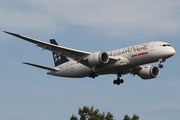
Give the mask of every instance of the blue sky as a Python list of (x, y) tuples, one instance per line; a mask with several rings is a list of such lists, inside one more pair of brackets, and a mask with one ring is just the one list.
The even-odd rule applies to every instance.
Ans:
[[(79, 0), (15, 0), (11, 1), (4, 0), (0, 0), (0, 67), (0, 119), (5, 120), (40, 120), (67, 120), (71, 117), (72, 113), (78, 116), (78, 108), (85, 106), (93, 106), (101, 112), (106, 111), (110, 111), (116, 120), (122, 120), (125, 114), (131, 116), (135, 113), (140, 116), (140, 120), (144, 120), (161, 119), (165, 120), (174, 119), (179, 119), (180, 107), (180, 86), (179, 69), (180, 31), (180, 0), (150, 0), (135, 0), (137, 1), (130, 0), (126, 1), (120, 0), (98, 0), (100, 1), (93, 0), (89, 1)], [(115, 75), (108, 75), (100, 76), (94, 80), (88, 78), (74, 79), (57, 77), (46, 75), (47, 71), (21, 64), (21, 62), (30, 62), (47, 66), (54, 67), (52, 53), (48, 51), (40, 49), (33, 44), (8, 35), (2, 32), (4, 30), (17, 33), (44, 41), (49, 42), (49, 39), (55, 38), (60, 45), (71, 48), (90, 52), (103, 51), (107, 51), (151, 41), (164, 41), (169, 43), (176, 49), (176, 54), (165, 62), (159, 77), (155, 79), (146, 81), (136, 76), (126, 75), (122, 77), (125, 81), (123, 85), (117, 86), (112, 83), (117, 76)], [(151, 65), (158, 65), (158, 62)]]

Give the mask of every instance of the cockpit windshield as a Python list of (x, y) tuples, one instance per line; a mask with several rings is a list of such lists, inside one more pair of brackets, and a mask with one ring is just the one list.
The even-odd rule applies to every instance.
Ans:
[(162, 46), (164, 47), (168, 46), (172, 46), (169, 44), (163, 44)]

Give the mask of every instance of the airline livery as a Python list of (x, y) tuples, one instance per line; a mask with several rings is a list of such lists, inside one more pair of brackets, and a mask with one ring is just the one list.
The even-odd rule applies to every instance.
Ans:
[[(60, 46), (59, 46), (57, 42), (53, 39), (50, 40), (50, 43), (48, 43), (27, 37), (17, 34), (4, 31), (6, 33), (25, 40), (33, 43), (40, 47), (44, 50), (45, 49), (51, 51), (52, 51), (55, 65), (55, 68), (52, 68), (40, 65), (24, 62), (22, 63), (29, 65), (44, 69), (49, 70), (47, 74), (61, 77), (78, 78), (89, 77), (94, 79), (94, 78), (99, 76), (100, 75), (111, 74), (115, 74), (117, 75), (117, 79), (113, 81), (113, 83), (119, 85), (124, 82), (124, 80), (119, 78), (123, 75), (128, 74), (137, 75), (141, 77), (143, 79), (150, 79), (158, 77), (159, 73), (159, 68), (163, 68), (162, 62), (163, 63), (167, 59), (171, 57), (175, 54), (175, 51), (173, 47), (169, 44), (165, 42), (153, 42), (145, 43), (133, 46), (120, 49), (107, 52), (103, 52), (101, 51), (93, 53), (89, 52), (81, 51)], [(140, 65), (148, 64), (149, 63), (158, 62), (159, 60), (159, 64), (158, 67), (154, 66), (149, 66), (141, 67)], [(70, 58), (72, 59), (67, 59)]]

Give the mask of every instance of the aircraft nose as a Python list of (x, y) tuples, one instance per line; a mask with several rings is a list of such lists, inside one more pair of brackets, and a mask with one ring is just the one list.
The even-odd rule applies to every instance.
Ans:
[(168, 56), (170, 56), (170, 57), (174, 55), (176, 51), (175, 50), (174, 48), (170, 48), (172, 49), (168, 49)]
[(172, 56), (174, 55), (176, 51), (175, 50), (173, 47), (170, 51), (169, 51)]
[(173, 56), (175, 53), (176, 52), (174, 48), (172, 47), (166, 47), (166, 49), (164, 49), (161, 51), (161, 55), (166, 59)]

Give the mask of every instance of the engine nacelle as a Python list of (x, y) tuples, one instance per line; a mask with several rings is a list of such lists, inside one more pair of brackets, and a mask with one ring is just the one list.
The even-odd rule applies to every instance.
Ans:
[(139, 72), (139, 76), (143, 79), (150, 79), (158, 77), (159, 73), (159, 68), (155, 66), (145, 66), (147, 67), (142, 67), (142, 68)]
[(109, 57), (107, 53), (105, 52), (94, 52), (96, 53), (92, 53), (88, 58), (89, 65), (90, 64), (94, 66), (95, 65), (99, 65), (108, 63), (109, 59)]

